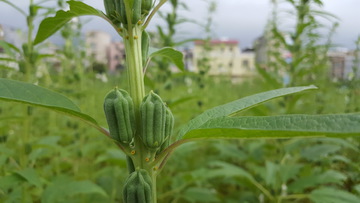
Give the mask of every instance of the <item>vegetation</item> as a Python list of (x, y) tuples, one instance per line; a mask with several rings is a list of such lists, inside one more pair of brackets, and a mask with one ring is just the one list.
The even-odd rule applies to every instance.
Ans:
[[(342, 81), (335, 83), (324, 78), (322, 94), (316, 94), (318, 88), (310, 84), (323, 77), (327, 67), (313, 75), (309, 64), (315, 52), (326, 54), (328, 47), (317, 46), (305, 37), (297, 24), (294, 39), (295, 43), (280, 45), (291, 50), (296, 60), (286, 65), (292, 76), (291, 88), (280, 85), (274, 90), (268, 90), (272, 75), (260, 68), (257, 76), (233, 85), (227, 76), (205, 77), (201, 78), (205, 86), (185, 83), (188, 72), (181, 76), (169, 74), (165, 80), (170, 81), (173, 91), (162, 91), (160, 96), (144, 85), (144, 79), (152, 59), (160, 56), (177, 66), (180, 71), (185, 71), (181, 52), (169, 47), (149, 48), (150, 41), (146, 29), (152, 18), (167, 0), (105, 0), (105, 13), (78, 1), (71, 0), (67, 2), (70, 7), (68, 11), (59, 10), (53, 17), (45, 18), (41, 23), (35, 39), (28, 42), (33, 49), (65, 25), (62, 35), (65, 39), (78, 35), (78, 29), (67, 24), (72, 18), (88, 15), (100, 17), (112, 25), (124, 42), (126, 53), (126, 74), (110, 75), (107, 84), (96, 79), (93, 72), (79, 68), (82, 60), (92, 61), (85, 54), (74, 55), (75, 51), (68, 41), (60, 52), (61, 63), (64, 68), (61, 73), (49, 75), (50, 79), (46, 83), (20, 71), (5, 69), (6, 77), (0, 79), (0, 152), (0, 201), (5, 202), (225, 202), (343, 202), (356, 203), (360, 201), (360, 170), (358, 153), (360, 148), (360, 116), (356, 111), (360, 108), (355, 99), (359, 96), (359, 81), (354, 75), (349, 82)], [(322, 1), (291, 1), (299, 11), (308, 11), (311, 5), (321, 5)], [(358, 54), (354, 59), (353, 75), (357, 74)], [(272, 33), (282, 41), (282, 33), (272, 28)], [(317, 25), (315, 19), (298, 23)], [(0, 45), (17, 49), (13, 45), (2, 42)], [(153, 80), (157, 87), (164, 80)], [(51, 73), (50, 61), (44, 64)], [(307, 74), (299, 75), (293, 71), (303, 71)], [(301, 112), (306, 114), (285, 114), (283, 113)], [(173, 35), (168, 35), (170, 41), (174, 42)], [(31, 84), (40, 81), (41, 86)], [(282, 63), (280, 57), (274, 62)], [(309, 63), (298, 63), (300, 59)], [(307, 34), (315, 31), (309, 28)], [(320, 55), (324, 61), (326, 55)], [(304, 16), (311, 16), (309, 11)], [(203, 103), (198, 105), (200, 99)]]

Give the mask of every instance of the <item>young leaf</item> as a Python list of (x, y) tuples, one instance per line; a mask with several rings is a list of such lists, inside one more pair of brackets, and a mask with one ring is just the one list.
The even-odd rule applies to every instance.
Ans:
[(68, 11), (59, 10), (54, 17), (49, 17), (44, 19), (41, 23), (35, 39), (34, 42), (35, 45), (45, 40), (60, 29), (62, 27), (73, 18), (76, 17), (87, 15), (91, 15), (98, 16), (105, 19), (106, 20), (108, 20), (106, 16), (100, 11), (82, 2), (78, 1), (71, 0), (67, 2), (70, 6), (70, 10)]
[(148, 62), (154, 57), (156, 56), (160, 56), (168, 58), (171, 61), (177, 66), (180, 71), (184, 71), (184, 65), (185, 67), (183, 60), (183, 53), (173, 48), (167, 47), (160, 49), (151, 48), (150, 50)]
[(243, 117), (221, 117), (210, 120), (198, 127), (186, 133), (183, 137), (183, 139), (196, 139), (219, 138), (282, 138), (306, 137), (319, 136), (337, 137), (350, 136), (360, 136), (360, 114), (339, 114), (337, 115), (295, 115), (273, 116)]
[(0, 78), (0, 100), (15, 102), (23, 103), (35, 106), (39, 106), (55, 111), (69, 115), (79, 119), (91, 125), (106, 135), (108, 134), (103, 128), (99, 126), (95, 120), (91, 117), (81, 112), (79, 108), (68, 98), (58, 93), (52, 91), (32, 84), (6, 79)]
[(215, 107), (204, 112), (188, 122), (184, 127), (180, 129), (179, 134), (179, 138), (183, 137), (186, 133), (194, 129), (195, 129), (212, 119), (225, 116), (245, 110), (275, 98), (296, 93), (301, 92), (306, 90), (310, 90), (317, 89), (316, 87), (311, 85), (312, 86), (285, 88), (264, 92), (246, 97), (220, 106)]

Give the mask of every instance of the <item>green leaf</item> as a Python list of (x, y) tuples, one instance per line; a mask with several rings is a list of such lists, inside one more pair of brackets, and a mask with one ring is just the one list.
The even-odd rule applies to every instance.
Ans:
[(235, 165), (223, 162), (217, 161), (218, 162), (213, 162), (212, 165), (220, 167), (215, 169), (209, 170), (208, 175), (215, 177), (215, 176), (226, 177), (238, 177), (246, 180), (263, 192), (268, 198), (272, 199), (272, 197), (270, 193), (260, 184), (256, 181), (256, 180), (251, 174), (240, 167)]
[(354, 185), (355, 192), (356, 190), (359, 195), (360, 193), (360, 184), (359, 184), (355, 186)]
[(310, 161), (317, 161), (322, 159), (332, 153), (335, 153), (341, 149), (341, 146), (333, 144), (320, 144), (318, 145), (307, 147), (301, 152), (302, 157)]
[(0, 189), (4, 191), (5, 191), (11, 188), (15, 188), (17, 185), (23, 181), (23, 180), (24, 179), (19, 176), (15, 174), (11, 174), (13, 175), (3, 176), (5, 177), (0, 177)]
[(183, 139), (196, 139), (219, 138), (288, 138), (301, 137), (324, 136), (333, 137), (352, 136), (356, 136), (360, 135), (360, 114), (340, 114), (336, 115), (293, 115), (275, 116), (241, 117), (221, 117), (210, 120), (195, 129), (188, 132), (184, 135)]
[(212, 119), (229, 115), (230, 114), (235, 114), (253, 107), (269, 100), (283, 96), (292, 94), (308, 90), (318, 89), (316, 87), (311, 85), (311, 86), (284, 88), (278, 89), (260, 93), (253, 95), (222, 105), (215, 107), (204, 112), (188, 122), (185, 126), (180, 129), (179, 134), (179, 138), (181, 138), (187, 133), (192, 130), (197, 128)]
[(276, 188), (278, 185), (278, 175), (277, 177), (279, 170), (279, 165), (276, 164), (272, 162), (268, 161), (266, 161), (265, 169), (265, 183), (270, 186), (272, 186), (272, 188)]
[(167, 58), (177, 66), (179, 70), (184, 71), (184, 68), (183, 53), (173, 48), (167, 47), (160, 49), (151, 48), (150, 50), (149, 57), (148, 61), (150, 61), (153, 57), (158, 56), (166, 57)]
[(213, 167), (217, 167), (217, 168), (209, 170), (206, 174), (210, 177), (239, 177), (247, 179), (251, 181), (254, 181), (255, 179), (250, 173), (238, 166), (224, 162), (218, 161), (214, 162), (212, 162), (211, 165)]
[(303, 166), (304, 165), (298, 164), (283, 164), (285, 165), (280, 165), (279, 169), (278, 173), (279, 171), (280, 180), (284, 183), (285, 183), (291, 179), (296, 177), (300, 170)]
[(310, 193), (309, 198), (315, 203), (359, 203), (360, 201), (360, 197), (354, 195), (348, 192), (337, 189), (329, 188), (322, 188), (315, 190)]
[(65, 202), (69, 198), (74, 199), (73, 196), (83, 194), (97, 194), (102, 196), (107, 197), (107, 195), (105, 191), (100, 187), (92, 182), (85, 180), (87, 181), (74, 181), (72, 180), (68, 177), (64, 176), (60, 176), (55, 179), (45, 190), (42, 195), (41, 202)]
[(190, 202), (218, 202), (220, 201), (217, 196), (215, 191), (212, 189), (196, 187), (190, 187), (192, 188), (188, 188), (184, 193), (183, 197)]
[(20, 53), (20, 50), (14, 45), (10, 43), (3, 40), (0, 40), (0, 48), (1, 46), (4, 50), (5, 54), (9, 55), (9, 56), (14, 58), (15, 56), (15, 55), (12, 50), (17, 51), (15, 52)]
[(337, 171), (331, 170), (327, 170), (329, 171), (318, 173), (312, 174), (308, 176), (304, 176), (297, 179), (288, 186), (289, 191), (296, 193), (298, 193), (304, 191), (305, 189), (317, 187), (318, 185), (325, 184), (340, 184), (344, 182), (347, 178), (344, 174)]
[(106, 20), (108, 20), (106, 16), (100, 11), (82, 2), (72, 0), (67, 2), (70, 6), (70, 10), (69, 11), (65, 11), (61, 10), (57, 11), (55, 16), (46, 18), (42, 21), (40, 25), (36, 36), (34, 42), (35, 45), (45, 40), (56, 32), (68, 22), (73, 18), (76, 17), (88, 15), (98, 16), (105, 19)]
[(29, 183), (36, 186), (37, 187), (41, 187), (41, 181), (35, 170), (32, 168), (28, 168), (14, 173), (18, 175)]
[(0, 78), (0, 100), (23, 103), (35, 106), (43, 107), (48, 109), (69, 115), (79, 119), (91, 125), (97, 129), (101, 132), (107, 135), (107, 132), (100, 126), (97, 123), (92, 117), (81, 112), (79, 108), (68, 98), (58, 93), (52, 91), (32, 84), (6, 79)]

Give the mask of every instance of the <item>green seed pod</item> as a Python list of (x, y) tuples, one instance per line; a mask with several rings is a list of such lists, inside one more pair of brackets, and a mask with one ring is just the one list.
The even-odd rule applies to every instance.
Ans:
[(127, 24), (127, 19), (125, 5), (124, 0), (115, 0), (116, 13), (117, 13), (119, 21), (124, 25), (125, 28)]
[(141, 50), (143, 65), (144, 66), (146, 65), (147, 57), (148, 59), (149, 46), (150, 38), (147, 32), (145, 30), (142, 32), (141, 45)]
[(160, 150), (157, 152), (160, 152), (167, 148), (171, 143), (171, 136), (173, 131), (174, 125), (174, 118), (172, 113), (170, 109), (170, 108), (167, 107), (166, 110), (166, 114), (165, 131), (165, 140), (163, 144), (161, 146)]
[(145, 146), (150, 149), (155, 151), (161, 146), (164, 141), (165, 137), (165, 133), (166, 111), (166, 106), (158, 95), (151, 91), (143, 100), (140, 106), (141, 124), (141, 138)]
[(151, 203), (152, 201), (152, 184), (151, 179), (147, 171), (143, 169), (142, 169), (132, 172), (125, 182), (123, 192), (124, 203)]
[(133, 25), (137, 24), (140, 19), (141, 21), (141, 10), (142, 0), (133, 0), (132, 13), (132, 23)]
[(144, 0), (142, 1), (141, 10), (141, 15), (144, 17), (148, 15), (153, 6), (153, 0)]
[(114, 23), (118, 22), (117, 21), (116, 9), (115, 2), (117, 1), (111, 0), (104, 0), (104, 5), (106, 13), (106, 14), (110, 20)]
[(127, 144), (131, 142), (133, 138), (135, 130), (135, 120), (134, 105), (132, 100), (128, 93), (124, 90), (119, 90), (116, 88), (108, 93), (106, 97), (105, 96), (104, 109), (105, 113), (107, 122), (109, 126), (110, 136), (114, 139), (121, 143), (125, 143)]

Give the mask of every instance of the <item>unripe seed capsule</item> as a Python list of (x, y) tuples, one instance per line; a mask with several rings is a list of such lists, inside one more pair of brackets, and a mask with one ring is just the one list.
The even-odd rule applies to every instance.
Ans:
[(119, 90), (116, 88), (108, 93), (105, 99), (104, 106), (104, 110), (109, 128), (110, 136), (121, 144), (129, 144), (132, 140), (134, 136), (135, 128), (135, 120), (134, 105), (132, 100), (128, 93), (124, 90)]
[(132, 23), (133, 25), (137, 24), (140, 19), (141, 21), (141, 8), (142, 0), (133, 0), (133, 4), (132, 11), (133, 11), (132, 16)]
[(152, 195), (152, 184), (151, 179), (149, 174), (146, 170), (142, 169), (135, 171), (131, 173), (125, 182), (123, 192), (124, 203), (151, 203), (152, 201), (151, 197)]
[(173, 131), (174, 123), (174, 118), (172, 113), (170, 109), (170, 108), (167, 107), (166, 110), (166, 114), (165, 131), (165, 140), (163, 144), (161, 146), (160, 151), (159, 149), (158, 153), (162, 151), (168, 147), (171, 143), (171, 136)]
[(142, 16), (145, 17), (148, 15), (153, 6), (153, 0), (144, 0), (142, 1), (141, 12)]
[(143, 99), (140, 107), (141, 119), (141, 138), (145, 146), (151, 150), (155, 151), (161, 146), (164, 141), (165, 135), (166, 109), (166, 107), (159, 96), (152, 91)]
[(126, 13), (124, 0), (114, 0), (115, 2), (116, 11), (118, 15), (119, 20), (124, 26), (126, 29), (127, 23), (128, 25)]
[(107, 17), (115, 24), (117, 24), (121, 21), (119, 21), (116, 9), (116, 0), (104, 0), (104, 4), (105, 10)]

